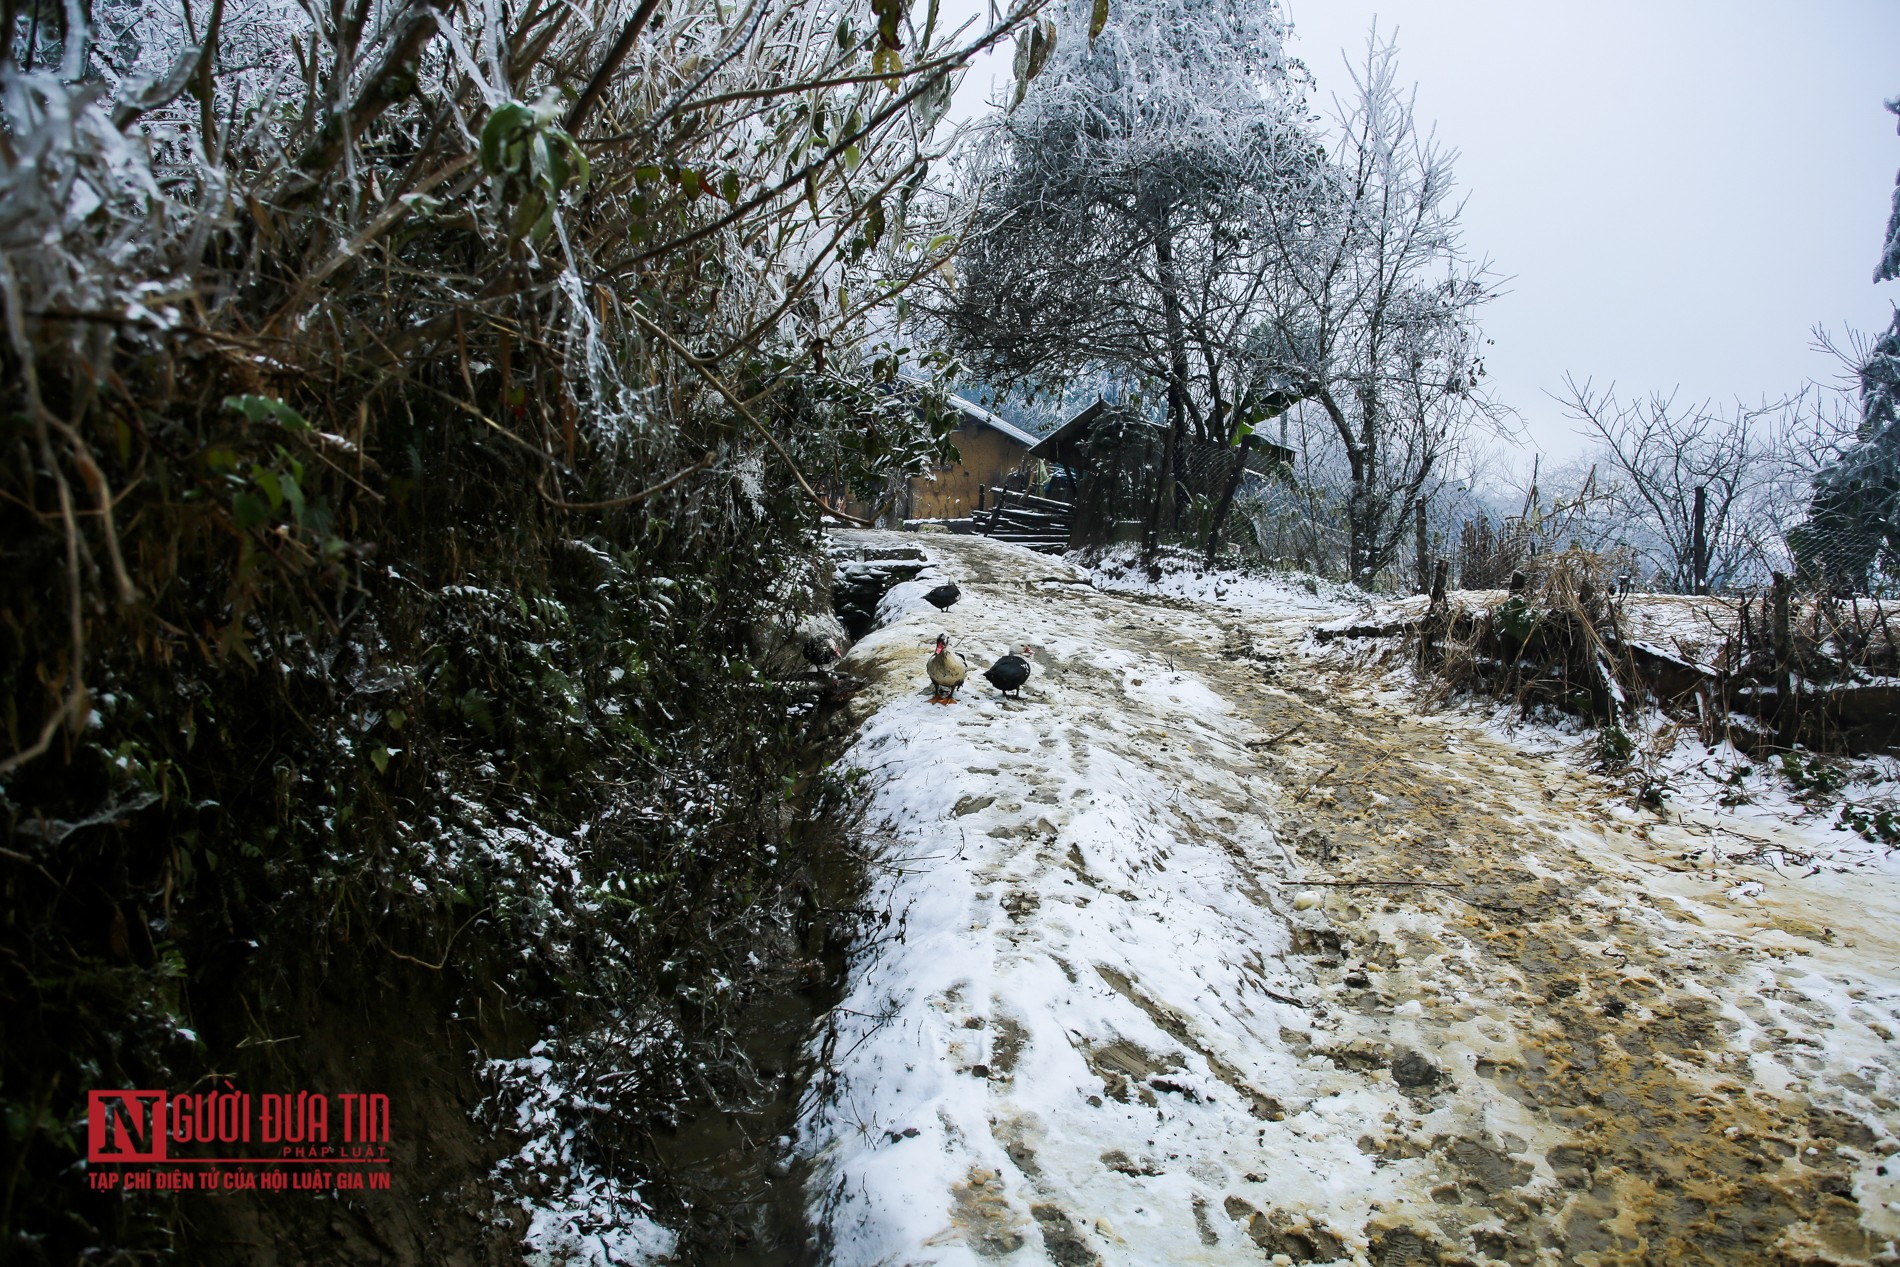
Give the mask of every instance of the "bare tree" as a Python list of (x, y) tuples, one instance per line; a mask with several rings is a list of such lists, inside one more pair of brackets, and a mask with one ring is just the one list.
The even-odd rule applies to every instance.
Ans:
[(1780, 436), (1794, 401), (1779, 401), (1722, 412), (1707, 401), (1693, 406), (1678, 405), (1673, 394), (1623, 401), (1612, 386), (1600, 390), (1567, 377), (1561, 403), (1594, 441), (1609, 495), (1599, 525), (1600, 543), (1627, 546), (1658, 586), (1685, 593), (1728, 587), (1762, 569), (1768, 546), (1764, 497), (1779, 469)]
[(1347, 517), (1349, 573), (1365, 586), (1402, 551), (1420, 502), (1442, 474), (1474, 421), (1498, 422), (1499, 414), (1476, 390), (1483, 371), (1477, 312), (1495, 294), (1487, 264), (1470, 256), (1463, 247), (1453, 175), (1454, 154), (1417, 128), (1411, 98), (1398, 85), (1395, 47), (1374, 30), (1354, 79), (1354, 96), (1340, 107), (1339, 136), (1322, 186), (1295, 213), (1267, 217), (1259, 266), (1266, 317), (1255, 330), (1257, 364), (1292, 381), (1298, 394), (1322, 412), (1348, 468)]

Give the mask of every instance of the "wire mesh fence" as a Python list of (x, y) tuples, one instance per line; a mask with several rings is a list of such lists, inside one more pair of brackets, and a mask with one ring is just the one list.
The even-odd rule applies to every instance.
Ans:
[(1884, 530), (1878, 525), (1850, 522), (1830, 523), (1826, 518), (1815, 518), (1798, 525), (1787, 535), (1786, 546), (1793, 573), (1808, 587), (1835, 595), (1900, 596), (1900, 520), (1888, 522)]

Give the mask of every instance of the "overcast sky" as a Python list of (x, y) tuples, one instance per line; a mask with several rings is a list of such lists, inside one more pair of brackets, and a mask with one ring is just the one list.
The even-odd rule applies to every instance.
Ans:
[[(1503, 0), (1286, 0), (1295, 28), (1292, 50), (1314, 70), (1321, 105), (1350, 86), (1340, 50), (1360, 51), (1376, 14), (1382, 31), (1396, 31), (1402, 77), (1417, 83), (1418, 115), (1458, 152), (1468, 244), (1511, 280), (1486, 317), (1492, 393), (1521, 414), (1532, 442), (1551, 454), (1568, 454), (1581, 443), (1550, 396), (1568, 372), (1635, 393), (1680, 388), (1682, 398), (1773, 398), (1835, 373), (1833, 362), (1809, 349), (1814, 324), (1875, 330), (1888, 324), (1900, 284), (1871, 282), (1900, 161), (1900, 138), (1882, 100), (1900, 94), (1900, 4), (1892, 0), (1598, 0), (1578, 6)], [(959, 115), (979, 107), (994, 73), (1008, 74), (1007, 52), (994, 66), (974, 68), (958, 99)]]

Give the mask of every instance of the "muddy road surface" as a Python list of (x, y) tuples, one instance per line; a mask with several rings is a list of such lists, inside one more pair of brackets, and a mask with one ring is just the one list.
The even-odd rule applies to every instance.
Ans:
[[(1893, 1262), (1900, 1208), (1900, 934), (1891, 875), (1777, 872), (1771, 829), (1633, 810), (1609, 782), (1497, 740), (1459, 714), (1424, 715), (1359, 668), (1323, 665), (1300, 649), (1318, 605), (1267, 612), (1102, 591), (1066, 564), (975, 538), (903, 536), (933, 556), (924, 580), (956, 579), (965, 598), (944, 614), (897, 596), (849, 664), (872, 679), (851, 761), (864, 770), (878, 862), (876, 900), (895, 917), (856, 960), (800, 1142), (815, 1162), (812, 1205), (833, 1262), (1542, 1264), (1837, 1264)], [(971, 660), (972, 680), (955, 706), (930, 705), (922, 665), (939, 631)], [(974, 676), (995, 654), (1028, 646), (1037, 671), (1017, 704)]]

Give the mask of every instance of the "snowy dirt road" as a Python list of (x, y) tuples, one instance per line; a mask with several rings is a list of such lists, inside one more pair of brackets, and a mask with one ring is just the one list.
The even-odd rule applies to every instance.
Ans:
[[(1602, 781), (1496, 740), (1457, 715), (1420, 716), (1363, 674), (1302, 657), (1296, 642), (1332, 609), (1302, 593), (1244, 607), (1104, 592), (1067, 564), (975, 538), (842, 533), (860, 543), (923, 546), (934, 566), (915, 587), (954, 578), (964, 598), (944, 614), (894, 593), (887, 623), (855, 646), (846, 666), (871, 678), (849, 762), (865, 770), (876, 859), (871, 905), (894, 919), (853, 961), (847, 996), (822, 1041), (823, 1074), (799, 1137), (827, 1259), (840, 1263), (1628, 1263), (1809, 1264), (1887, 1262), (1900, 1224), (1900, 908), (1893, 874), (1847, 868), (1801, 879), (1723, 859), (1710, 840), (1736, 833), (1770, 855), (1772, 823), (1670, 822), (1622, 807)], [(939, 631), (971, 661), (972, 679), (954, 706), (931, 705), (923, 664)], [(995, 656), (1028, 644), (1037, 669), (1020, 702), (1005, 701), (975, 674)]]

